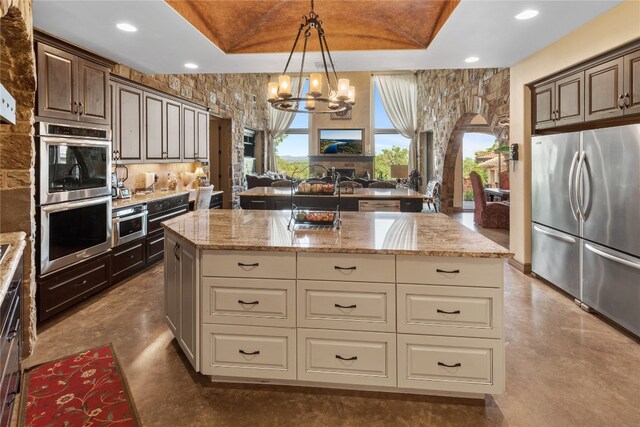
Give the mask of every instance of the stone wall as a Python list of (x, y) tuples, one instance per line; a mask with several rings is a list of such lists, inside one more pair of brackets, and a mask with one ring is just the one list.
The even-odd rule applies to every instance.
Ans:
[(0, 232), (23, 231), (27, 234), (27, 244), (24, 255), (23, 317), (25, 338), (24, 352), (25, 356), (31, 353), (35, 342), (35, 291), (35, 260), (34, 249), (35, 227), (34, 177), (35, 149), (33, 134), (33, 129), (36, 82), (35, 75), (35, 58), (33, 47), (32, 0), (2, 0), (0, 6), (0, 81), (15, 99), (17, 108), (15, 125), (5, 124), (0, 125)]
[[(441, 205), (444, 212), (451, 212), (453, 209), (455, 173), (455, 163), (466, 128), (474, 117), (479, 114), (484, 117), (498, 140), (504, 144), (508, 143), (508, 128), (500, 127), (498, 123), (509, 118), (509, 69), (495, 69), (424, 70), (418, 72), (418, 117), (420, 130), (433, 132), (435, 163), (435, 175), (442, 183)], [(426, 163), (419, 158), (419, 165)], [(420, 146), (417, 153), (423, 153)]]
[(231, 174), (233, 206), (239, 206), (239, 201), (236, 194), (244, 189), (244, 174), (243, 170), (244, 156), (243, 131), (245, 127), (260, 131), (266, 131), (268, 120), (268, 104), (265, 97), (268, 80), (268, 74), (191, 74), (169, 75), (146, 75), (123, 65), (116, 65), (112, 73), (158, 90), (184, 98), (198, 104), (209, 108), (214, 115), (224, 118), (229, 118), (232, 122), (232, 147), (222, 147), (231, 150), (230, 157), (232, 161)]

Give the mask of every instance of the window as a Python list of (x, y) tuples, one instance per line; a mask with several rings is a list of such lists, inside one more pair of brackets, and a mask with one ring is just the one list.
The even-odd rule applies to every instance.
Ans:
[[(275, 141), (276, 159), (278, 172), (284, 172), (291, 177), (296, 170), (300, 170), (308, 165), (309, 147), (309, 114), (301, 113), (297, 113), (290, 127), (281, 138)], [(308, 80), (305, 80), (301, 93), (301, 97), (308, 92), (309, 88)]]
[(409, 158), (409, 150), (410, 140), (402, 136), (393, 126), (384, 108), (377, 85), (374, 82), (373, 101), (374, 125), (373, 139), (375, 158), (374, 178), (387, 180), (392, 178), (390, 170), (390, 165), (407, 165)]

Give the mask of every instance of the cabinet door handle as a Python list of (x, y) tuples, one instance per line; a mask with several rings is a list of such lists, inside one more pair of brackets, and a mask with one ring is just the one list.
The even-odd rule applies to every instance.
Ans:
[(441, 366), (451, 368), (461, 367), (462, 366), (461, 363), (456, 363), (452, 365), (447, 364), (442, 362), (437, 362), (438, 366)]
[(619, 109), (623, 109), (625, 106), (625, 95), (623, 94), (621, 94), (618, 99), (618, 105)]
[(180, 246), (178, 242), (177, 241), (174, 247), (174, 255), (177, 260), (180, 260), (180, 258), (178, 254), (178, 252), (180, 248)]
[(336, 360), (337, 359), (345, 361), (353, 361), (357, 360), (357, 356), (353, 356), (348, 358), (346, 358), (337, 354), (335, 356)]
[(11, 341), (13, 341), (16, 337), (18, 333), (18, 329), (17, 328), (8, 332), (6, 340), (10, 342)]
[(239, 351), (240, 354), (251, 356), (252, 355), (259, 355), (260, 353), (261, 352), (257, 350), (252, 352), (247, 352), (241, 349)]
[(85, 115), (84, 114), (84, 106), (82, 102), (81, 102), (77, 105), (79, 105), (79, 113), (78, 111), (79, 116)]
[(238, 262), (238, 266), (241, 267), (258, 267), (259, 265), (259, 263), (248, 264), (244, 263)]
[(453, 270), (448, 270), (436, 269), (436, 272), (439, 273), (457, 274), (461, 272), (460, 271), (459, 269)]
[(238, 300), (238, 303), (244, 305), (257, 305), (259, 304), (259, 300), (247, 302), (242, 300)]
[(624, 106), (625, 108), (629, 108), (630, 106), (630, 101), (629, 103), (630, 97), (629, 93), (625, 93), (624, 96)]
[(78, 111), (79, 111), (78, 107), (78, 103), (77, 101), (73, 101), (72, 106), (72, 114), (77, 115), (78, 115)]
[(349, 270), (353, 271), (357, 269), (357, 267), (355, 266), (348, 267), (334, 266), (334, 269), (339, 270)]
[(7, 397), (12, 396), (7, 400), (6, 405), (9, 406), (13, 403), (17, 396), (17, 391), (11, 391), (7, 396)]
[(448, 314), (459, 314), (462, 312), (459, 310), (451, 311), (447, 311), (439, 309), (437, 309), (437, 313)]
[(348, 306), (344, 306), (337, 303), (336, 303), (333, 305), (337, 308), (346, 309), (354, 309), (358, 306), (355, 304), (353, 304)]
[(87, 280), (82, 281), (81, 283), (77, 283), (72, 286), (76, 287), (82, 286), (86, 284), (87, 284)]

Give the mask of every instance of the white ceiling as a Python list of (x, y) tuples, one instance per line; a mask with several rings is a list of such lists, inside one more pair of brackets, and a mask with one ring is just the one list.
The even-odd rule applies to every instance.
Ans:
[[(145, 73), (218, 73), (281, 72), (289, 54), (225, 54), (162, 0), (34, 0), (34, 26), (86, 49)], [(465, 68), (509, 67), (581, 26), (623, 0), (509, 0), (462, 0), (430, 46), (424, 50), (354, 51), (331, 52), (338, 71), (374, 71)], [(526, 21), (518, 21), (513, 17), (524, 9), (535, 9), (541, 11), (537, 17)], [(138, 27), (137, 33), (124, 33), (114, 26), (120, 22), (127, 22)], [(311, 71), (321, 59), (317, 53), (308, 54), (307, 70)], [(186, 70), (183, 65), (186, 61), (200, 65), (198, 70)], [(480, 57), (480, 61), (468, 65), (463, 60), (470, 56)], [(290, 22), (293, 35), (299, 22)], [(327, 34), (330, 46), (332, 34)]]

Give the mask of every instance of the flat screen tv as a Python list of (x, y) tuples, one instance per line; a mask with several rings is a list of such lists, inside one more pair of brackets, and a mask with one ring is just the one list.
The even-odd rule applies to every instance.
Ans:
[(319, 136), (320, 154), (362, 155), (363, 135), (363, 129), (321, 129), (319, 132)]

